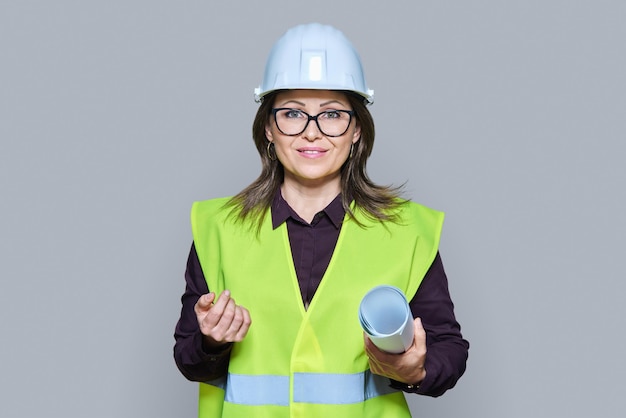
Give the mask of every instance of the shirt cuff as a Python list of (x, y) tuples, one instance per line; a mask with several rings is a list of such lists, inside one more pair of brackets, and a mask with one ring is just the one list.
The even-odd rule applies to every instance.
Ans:
[(391, 379), (390, 380), (390, 384), (389, 386), (395, 389), (397, 389), (407, 393), (418, 393), (420, 386), (420, 384), (408, 384), (404, 383)]
[(204, 343), (204, 338), (200, 332), (200, 337), (201, 341), (200, 345), (202, 353), (202, 357), (206, 360), (215, 361), (224, 357), (229, 356), (232, 349), (233, 343), (227, 343), (221, 346), (211, 348), (207, 347)]

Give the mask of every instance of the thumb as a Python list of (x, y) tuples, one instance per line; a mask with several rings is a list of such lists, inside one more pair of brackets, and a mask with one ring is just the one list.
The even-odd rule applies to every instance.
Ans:
[(426, 332), (421, 321), (421, 318), (418, 317), (414, 319), (414, 341), (419, 342), (424, 342), (425, 344), (426, 336)]
[(416, 332), (424, 333), (425, 331), (420, 317), (416, 317), (414, 320), (414, 328)]
[(208, 311), (211, 307), (212, 304), (215, 299), (215, 293), (211, 292), (201, 296), (196, 304), (196, 309), (200, 311)]
[(421, 319), (420, 317), (416, 317), (414, 320), (414, 325), (416, 328), (417, 329), (423, 329), (423, 325), (422, 324)]

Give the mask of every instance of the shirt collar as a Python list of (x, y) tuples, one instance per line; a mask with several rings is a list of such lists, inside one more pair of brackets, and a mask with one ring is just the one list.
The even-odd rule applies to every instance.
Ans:
[[(297, 219), (301, 219), (297, 214), (284, 199), (279, 188), (274, 197), (271, 207), (272, 223), (273, 229), (276, 229), (290, 217)], [(341, 194), (338, 194), (328, 206), (322, 210), (328, 217), (338, 230), (341, 226), (345, 215), (345, 211), (342, 204)]]

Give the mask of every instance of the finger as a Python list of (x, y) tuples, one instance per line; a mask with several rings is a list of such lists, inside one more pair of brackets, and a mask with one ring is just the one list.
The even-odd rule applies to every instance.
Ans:
[(237, 333), (243, 321), (243, 315), (240, 311), (240, 307), (238, 307), (233, 299), (230, 299), (219, 319), (219, 320), (215, 325), (212, 331), (214, 338), (227, 342), (232, 342), (237, 341)]
[(369, 337), (365, 336), (365, 349), (366, 353), (370, 359), (374, 359), (380, 364), (386, 364), (391, 362), (396, 355), (396, 354), (387, 353), (376, 346), (373, 342)]
[[(216, 302), (215, 301), (208, 311), (204, 311), (205, 315), (202, 319), (202, 322), (207, 326), (214, 327), (218, 324), (230, 300), (230, 293), (227, 289), (220, 294), (220, 295)], [(215, 296), (212, 297), (215, 298)]]
[(381, 361), (381, 357), (386, 354), (379, 349), (378, 349), (365, 332), (364, 334), (364, 341), (366, 354), (368, 357), (369, 366), (372, 373), (380, 375), (384, 375), (385, 366), (383, 361)]
[(222, 312), (225, 308), (229, 301), (230, 301), (231, 295), (229, 290), (225, 290), (220, 293), (220, 294), (217, 300), (214, 304), (214, 308), (219, 311)]
[(210, 309), (215, 298), (215, 293), (211, 292), (200, 296), (194, 307), (194, 310), (197, 316), (198, 315), (206, 313)]
[(230, 324), (228, 332), (229, 332), (233, 339), (239, 330), (243, 323), (243, 316), (242, 307), (236, 305), (235, 302), (234, 307), (233, 318)]
[(364, 339), (365, 349), (366, 353), (370, 359), (379, 357), (382, 352), (376, 346), (370, 338), (364, 332)]
[(214, 304), (212, 309), (207, 314), (205, 318), (205, 323), (213, 328), (220, 329), (223, 333), (229, 327), (232, 321), (234, 314), (235, 305), (233, 300), (223, 296), (221, 296), (219, 300)]
[(363, 333), (365, 350), (368, 355), (372, 354), (372, 350), (376, 349), (376, 347), (369, 337), (364, 331)]
[(234, 299), (229, 299), (215, 327), (215, 331), (221, 335), (224, 339), (231, 340), (234, 334), (233, 327), (233, 323), (236, 317), (237, 307)]
[(373, 373), (381, 375), (384, 373), (385, 367), (385, 366), (378, 361), (375, 357), (370, 357), (368, 358), (369, 362), (369, 365), (370, 369)]
[(249, 328), (251, 324), (251, 318), (248, 310), (243, 307), (239, 307), (241, 314), (242, 320), (240, 325), (235, 335), (235, 341), (242, 341), (247, 334)]

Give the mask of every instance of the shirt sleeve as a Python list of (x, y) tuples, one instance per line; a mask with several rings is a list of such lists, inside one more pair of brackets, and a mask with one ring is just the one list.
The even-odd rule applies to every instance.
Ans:
[(203, 344), (203, 339), (194, 310), (194, 307), (200, 296), (209, 292), (198, 258), (194, 245), (192, 244), (187, 263), (185, 274), (186, 285), (184, 294), (181, 298), (182, 303), (181, 314), (175, 329), (174, 359), (179, 370), (188, 380), (202, 382), (212, 380), (226, 375), (229, 361), (232, 344), (227, 345), (216, 353), (206, 349)]
[(447, 277), (444, 270), (440, 254), (438, 253), (410, 304), (413, 316), (421, 318), (426, 334), (427, 351), (425, 364), (426, 376), (415, 393), (435, 397), (440, 396), (453, 387), (465, 371), (469, 347), (469, 342), (463, 338), (460, 326), (455, 317), (453, 303), (450, 296)]

